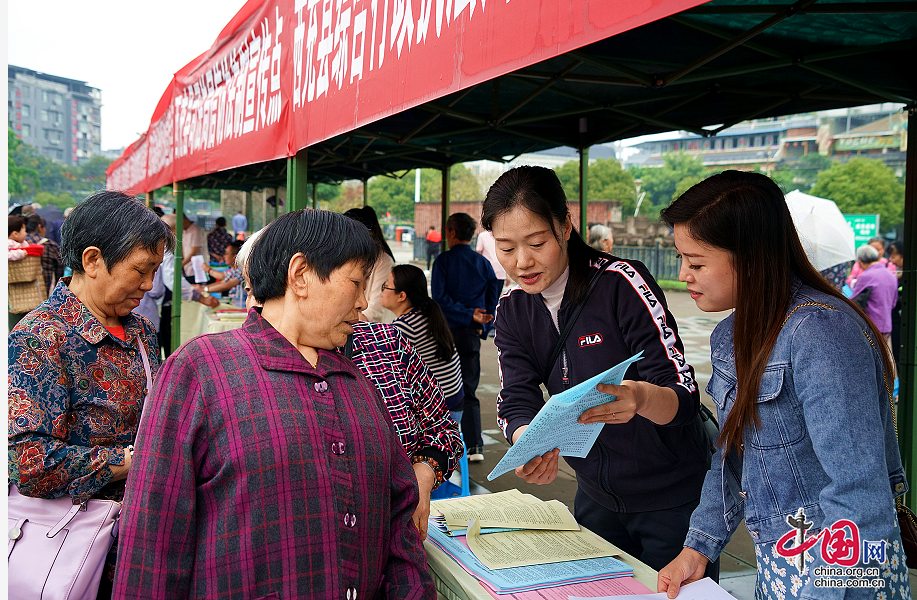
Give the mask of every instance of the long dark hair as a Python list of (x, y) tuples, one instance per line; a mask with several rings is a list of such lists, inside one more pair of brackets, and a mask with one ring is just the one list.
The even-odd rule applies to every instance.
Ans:
[(744, 428), (760, 425), (756, 399), (764, 371), (788, 312), (791, 308), (793, 280), (797, 277), (806, 285), (849, 304), (869, 326), (882, 354), (886, 376), (890, 382), (894, 378), (892, 358), (880, 332), (859, 306), (844, 297), (811, 264), (803, 248), (781, 190), (770, 178), (761, 174), (727, 170), (694, 185), (661, 213), (662, 218), (670, 227), (681, 223), (696, 241), (730, 252), (736, 279), (736, 303), (734, 329), (734, 351), (738, 384), (735, 404), (721, 430), (718, 443), (726, 449), (741, 452)]
[(349, 209), (343, 215), (358, 221), (367, 227), (374, 241), (379, 248), (380, 253), (384, 252), (394, 259), (393, 253), (386, 241), (379, 221), (375, 210), (369, 206), (358, 208)]
[[(495, 218), (521, 205), (549, 224), (552, 233), (559, 243), (561, 239), (560, 228), (570, 215), (565, 194), (556, 173), (548, 168), (536, 166), (520, 166), (506, 172), (497, 179), (488, 191), (483, 204), (481, 222), (483, 228), (491, 232)], [(609, 256), (588, 246), (574, 227), (567, 245), (570, 268), (568, 282), (572, 302), (578, 303), (586, 296), (592, 274), (590, 266), (597, 258)]]
[(445, 361), (450, 360), (455, 352), (454, 340), (444, 315), (438, 304), (429, 297), (427, 290), (427, 280), (422, 270), (414, 265), (404, 264), (393, 267), (392, 272), (396, 294), (404, 292), (414, 308), (419, 311), (427, 318), (429, 325), (427, 333), (434, 340), (436, 347), (436, 358)]

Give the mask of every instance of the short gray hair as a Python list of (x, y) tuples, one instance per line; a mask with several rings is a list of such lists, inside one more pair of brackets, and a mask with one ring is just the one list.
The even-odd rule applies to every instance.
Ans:
[(601, 224), (597, 224), (590, 227), (588, 238), (588, 245), (599, 251), (605, 251), (602, 245), (602, 241), (609, 238), (613, 231), (607, 226)]
[(857, 250), (857, 260), (864, 264), (869, 264), (879, 260), (879, 253), (877, 249), (870, 245), (866, 244), (861, 246)]
[(249, 257), (255, 244), (267, 227), (265, 227), (251, 234), (239, 250), (235, 260), (235, 267), (241, 270), (245, 273)]

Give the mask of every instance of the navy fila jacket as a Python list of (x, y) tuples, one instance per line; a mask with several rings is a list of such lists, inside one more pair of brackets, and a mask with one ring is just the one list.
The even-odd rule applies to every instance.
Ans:
[[(576, 472), (580, 488), (601, 505), (618, 512), (639, 512), (677, 507), (699, 498), (704, 476), (710, 465), (710, 452), (699, 416), (699, 393), (692, 367), (687, 363), (675, 323), (660, 288), (641, 262), (610, 257), (612, 264), (604, 271), (565, 343), (563, 352), (544, 381), (547, 363), (560, 335), (540, 294), (531, 295), (517, 288), (501, 297), (495, 317), (501, 391), (497, 398), (499, 424), (509, 441), (516, 429), (531, 422), (544, 403), (541, 383), (554, 395), (627, 359), (643, 350), (643, 359), (630, 366), (624, 379), (644, 381), (675, 390), (679, 403), (677, 414), (669, 424), (660, 426), (637, 414), (629, 423), (605, 425), (590, 453), (584, 458), (564, 457)], [(575, 306), (568, 301), (569, 286), (558, 313), (559, 329), (563, 329)], [(569, 384), (563, 384), (563, 364), (567, 364)], [(596, 261), (591, 267), (598, 268), (603, 263)]]

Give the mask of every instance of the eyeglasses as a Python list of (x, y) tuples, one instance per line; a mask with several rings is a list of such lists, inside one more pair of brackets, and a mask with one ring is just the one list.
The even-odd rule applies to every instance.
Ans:
[(383, 283), (382, 286), (382, 291), (388, 290), (395, 291), (396, 291), (396, 288), (392, 287), (387, 287), (385, 283)]

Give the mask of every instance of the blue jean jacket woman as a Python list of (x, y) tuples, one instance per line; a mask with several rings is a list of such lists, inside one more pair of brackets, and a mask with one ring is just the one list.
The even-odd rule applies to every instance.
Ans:
[[(866, 324), (847, 304), (797, 282), (790, 310), (763, 375), (756, 405), (761, 427), (745, 429), (743, 454), (718, 449), (703, 487), (699, 508), (694, 512), (685, 545), (713, 560), (719, 555), (743, 518), (756, 545), (759, 574), (756, 598), (876, 598), (911, 598), (893, 500), (907, 491), (880, 354)], [(733, 315), (718, 324), (711, 337), (713, 372), (707, 390), (716, 403), (720, 423), (724, 422), (735, 400), (737, 381), (733, 349)], [(801, 573), (795, 568), (798, 560), (777, 554), (778, 541), (787, 549), (797, 545), (787, 518), (801, 516), (808, 527), (805, 537), (838, 531), (831, 526), (841, 519), (854, 522), (859, 538), (858, 548), (838, 553), (839, 546), (830, 546), (826, 562), (820, 541), (808, 549)], [(842, 559), (852, 559), (854, 550), (860, 554), (856, 567), (878, 566), (884, 589), (826, 588), (816, 575), (826, 572), (817, 567), (837, 567)], [(887, 540), (884, 564), (863, 556), (864, 541)], [(852, 540), (850, 527), (842, 537)]]

